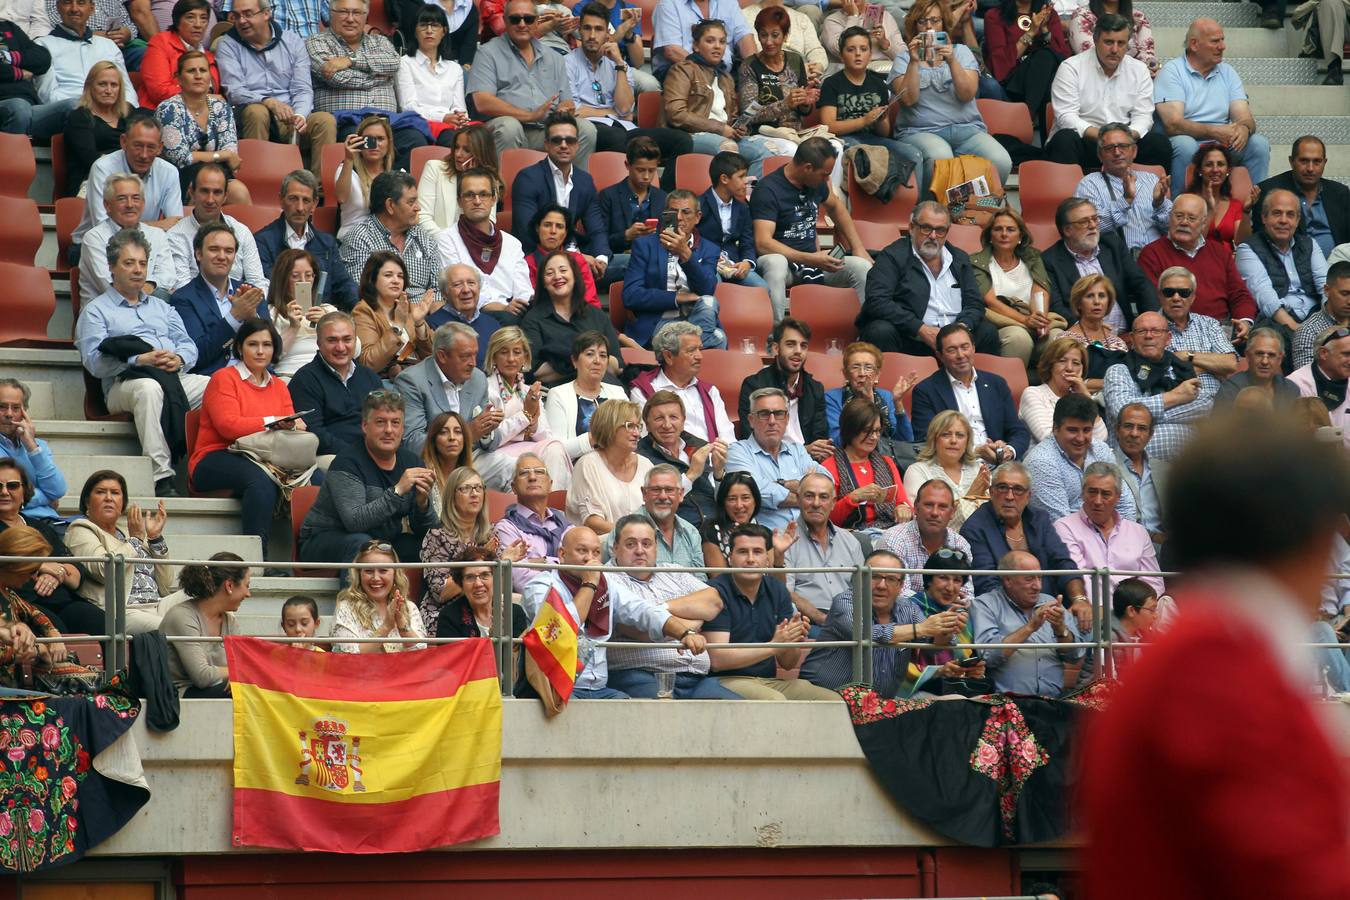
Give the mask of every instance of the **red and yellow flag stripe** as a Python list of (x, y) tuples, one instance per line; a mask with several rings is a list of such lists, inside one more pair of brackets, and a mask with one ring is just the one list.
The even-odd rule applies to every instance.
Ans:
[(549, 590), (531, 626), (522, 637), (524, 648), (564, 703), (570, 698), (576, 679), (582, 668), (578, 659), (577, 625), (556, 587)]

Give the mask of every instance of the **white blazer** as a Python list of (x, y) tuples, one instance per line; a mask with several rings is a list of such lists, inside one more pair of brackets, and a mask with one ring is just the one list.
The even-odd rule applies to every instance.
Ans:
[[(549, 389), (545, 401), (544, 414), (553, 437), (563, 442), (570, 458), (573, 462), (592, 449), (589, 433), (577, 434), (576, 427), (578, 400), (573, 381)], [(628, 399), (621, 386), (602, 381), (600, 395), (603, 400)]]

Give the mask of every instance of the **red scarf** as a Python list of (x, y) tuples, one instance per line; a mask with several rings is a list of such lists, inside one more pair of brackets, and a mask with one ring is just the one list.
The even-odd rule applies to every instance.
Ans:
[(470, 262), (485, 275), (492, 275), (500, 255), (503, 241), (501, 231), (494, 226), (491, 226), (491, 235), (486, 235), (470, 223), (465, 217), (461, 216), (457, 223), (459, 233), (471, 258)]

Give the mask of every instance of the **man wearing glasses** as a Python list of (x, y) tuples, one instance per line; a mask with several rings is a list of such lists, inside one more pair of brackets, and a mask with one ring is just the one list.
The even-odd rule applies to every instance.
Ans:
[(1195, 276), (1185, 268), (1178, 266), (1165, 270), (1159, 278), (1159, 295), (1161, 312), (1168, 321), (1171, 337), (1167, 348), (1199, 372), (1207, 373), (1221, 380), (1231, 376), (1237, 369), (1237, 353), (1218, 321), (1212, 317), (1192, 312), (1197, 288)]
[(756, 390), (750, 397), (750, 437), (732, 444), (728, 452), (725, 471), (746, 471), (753, 476), (760, 489), (762, 504), (756, 522), (771, 529), (786, 528), (796, 517), (796, 511), (800, 506), (798, 492), (800, 479), (811, 471), (829, 475), (823, 468), (813, 461), (802, 444), (785, 439), (788, 414), (788, 402), (786, 394), (778, 388), (769, 387)]
[(534, 252), (538, 237), (531, 227), (537, 210), (546, 205), (556, 203), (568, 209), (579, 232), (577, 239), (595, 280), (600, 282), (607, 268), (610, 251), (607, 229), (594, 181), (589, 173), (580, 168), (583, 154), (588, 156), (590, 151), (582, 142), (582, 134), (591, 134), (591, 147), (594, 142), (595, 127), (584, 119), (578, 120), (570, 111), (550, 113), (543, 129), (546, 158), (521, 170), (516, 176), (510, 190), (512, 213), (512, 230), (527, 252)]
[(1347, 399), (1347, 385), (1350, 381), (1350, 327), (1340, 326), (1329, 330), (1319, 337), (1314, 361), (1294, 371), (1289, 378), (1299, 389), (1301, 395), (1305, 397), (1318, 397), (1328, 408), (1333, 426), (1341, 429), (1346, 446), (1350, 448), (1350, 439), (1344, 438), (1344, 434), (1350, 422), (1350, 403)]
[(1119, 123), (1111, 123), (1100, 127), (1096, 151), (1101, 164), (1100, 171), (1090, 173), (1081, 180), (1075, 190), (1075, 195), (1091, 201), (1099, 215), (1101, 232), (1120, 234), (1131, 251), (1136, 253), (1166, 232), (1172, 207), (1170, 196), (1170, 178), (1134, 168), (1139, 145), (1129, 127)]
[(1115, 286), (1117, 301), (1104, 319), (1118, 334), (1129, 331), (1132, 321), (1140, 312), (1158, 308), (1153, 285), (1144, 277), (1120, 233), (1104, 230), (1095, 201), (1071, 196), (1057, 206), (1055, 221), (1061, 239), (1043, 253), (1043, 260), (1052, 284), (1052, 310), (1072, 320), (1073, 316), (1066, 303), (1076, 282), (1088, 274), (1101, 274)]
[(22, 510), (25, 515), (54, 523), (60, 527), (65, 527), (54, 507), (67, 490), (66, 479), (56, 464), (51, 450), (46, 441), (38, 438), (27, 408), (31, 397), (31, 390), (15, 378), (0, 378), (0, 458), (9, 458), (23, 470), (33, 487), (33, 494)]

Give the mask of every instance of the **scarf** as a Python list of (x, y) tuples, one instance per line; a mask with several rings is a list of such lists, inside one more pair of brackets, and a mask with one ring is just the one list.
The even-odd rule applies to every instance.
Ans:
[(713, 63), (709, 62), (697, 52), (690, 52), (686, 58), (691, 61), (706, 68), (713, 70), (713, 76), (715, 79), (719, 73), (729, 72), (724, 60)]
[[(610, 613), (607, 581), (604, 575), (600, 574), (598, 583), (584, 623), (581, 626), (582, 632), (588, 636), (602, 638), (610, 633)], [(558, 572), (563, 583), (574, 597), (581, 587), (582, 583), (577, 573), (570, 571)]]
[[(853, 529), (872, 525), (885, 528), (895, 524), (895, 503), (891, 501), (882, 501), (875, 504), (873, 522), (868, 522), (868, 505), (859, 505), (847, 516), (844, 528)], [(844, 449), (835, 449), (834, 459), (839, 476), (839, 496), (844, 497), (860, 486), (854, 472), (853, 467)], [(886, 460), (878, 451), (873, 451), (865, 462), (872, 467), (872, 482), (888, 490), (896, 485), (891, 469)]]
[(486, 276), (491, 275), (500, 257), (503, 242), (501, 230), (492, 226), (491, 233), (486, 235), (480, 230), (468, 222), (462, 215), (457, 222), (458, 232), (470, 254), (472, 264)]
[(1314, 361), (1310, 367), (1318, 397), (1329, 411), (1336, 410), (1344, 404), (1347, 392), (1347, 386), (1350, 382), (1346, 380), (1333, 381), (1325, 375), (1318, 364)]
[[(554, 510), (549, 510), (547, 519), (537, 522), (531, 518), (532, 511), (518, 503), (510, 505), (504, 517), (521, 531), (542, 540), (547, 549), (546, 556), (556, 557), (559, 551), (562, 537), (568, 526)], [(550, 523), (555, 524), (555, 528), (549, 528)]]
[(1183, 362), (1169, 351), (1165, 351), (1161, 360), (1156, 361), (1147, 359), (1139, 355), (1137, 350), (1131, 349), (1124, 357), (1123, 362), (1145, 395), (1153, 396), (1175, 388), (1180, 382), (1196, 377), (1195, 369), (1189, 364)]
[[(884, 455), (892, 456), (894, 427), (890, 410), (874, 386), (872, 397), (868, 398), (880, 415), (881, 435), (877, 450)], [(843, 389), (842, 405), (846, 405), (851, 400), (861, 396), (854, 391), (846, 382)]]
[[(942, 665), (954, 659), (966, 659), (972, 655), (972, 650), (942, 647), (942, 648), (916, 650), (911, 660), (907, 682), (912, 686), (927, 665)], [(920, 608), (924, 617), (929, 617), (947, 609), (923, 591), (909, 598)], [(972, 617), (968, 611), (966, 625), (953, 638), (956, 643), (973, 643)]]

